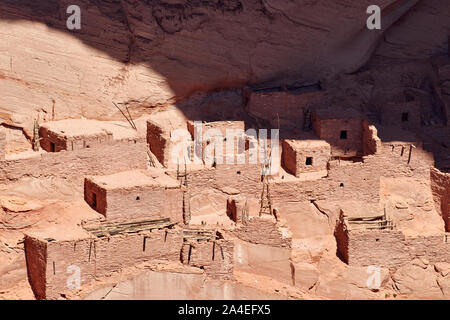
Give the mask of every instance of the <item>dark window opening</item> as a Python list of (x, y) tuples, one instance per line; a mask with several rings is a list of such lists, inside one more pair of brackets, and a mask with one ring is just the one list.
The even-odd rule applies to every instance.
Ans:
[(136, 199), (138, 202), (140, 200), (140, 196), (137, 196)]
[(344, 183), (340, 183), (340, 187), (344, 187)]
[(340, 139), (347, 139), (347, 130), (342, 130), (340, 133)]
[(240, 175), (241, 173), (241, 171), (237, 171), (237, 174)]
[(86, 148), (90, 148), (90, 146), (88, 145), (86, 145)]
[(92, 208), (97, 209), (97, 195), (94, 193), (92, 193)]
[(410, 102), (415, 100), (414, 96), (411, 95), (407, 93), (406, 92), (405, 97), (406, 102)]
[(313, 162), (313, 158), (311, 157), (307, 157), (305, 163), (307, 166), (312, 166)]
[(377, 238), (376, 241), (377, 242), (380, 240)]
[(55, 152), (56, 149), (55, 145), (55, 144), (56, 143), (50, 142), (50, 152)]
[(404, 112), (403, 114), (402, 112), (402, 122), (408, 122), (409, 120), (409, 114), (408, 112)]

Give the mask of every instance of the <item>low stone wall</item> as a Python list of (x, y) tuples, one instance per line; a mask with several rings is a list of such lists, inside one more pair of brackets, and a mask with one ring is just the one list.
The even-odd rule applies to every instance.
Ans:
[(68, 290), (71, 279), (75, 279), (79, 275), (80, 285), (86, 284), (97, 277), (119, 270), (124, 267), (131, 266), (144, 261), (154, 259), (179, 261), (181, 248), (183, 241), (183, 235), (181, 229), (164, 229), (160, 230), (154, 230), (150, 233), (122, 234), (103, 238), (89, 237), (67, 241), (52, 241), (48, 239), (38, 239), (31, 236), (25, 236), (25, 250), (29, 279), (33, 291), (38, 299), (55, 299), (59, 297), (60, 293)]
[(238, 238), (249, 243), (267, 245), (274, 247), (290, 248), (291, 246), (292, 239), (283, 235), (280, 230), (276, 222), (265, 218), (253, 217), (246, 224), (242, 225), (231, 233)]
[(138, 186), (131, 188), (103, 189), (87, 177), (85, 180), (85, 200), (96, 210), (105, 216), (107, 220), (117, 222), (121, 221), (125, 222), (135, 220), (151, 219), (170, 218), (171, 221), (183, 223), (183, 194), (180, 188), (167, 188), (163, 186)]
[(53, 152), (49, 153), (40, 153), (34, 156), (28, 158), (13, 160), (0, 161), (0, 183), (6, 183), (12, 181), (16, 181), (26, 177), (42, 178), (49, 177), (56, 177), (74, 180), (81, 185), (83, 184), (84, 176), (93, 174), (98, 175), (105, 175), (127, 170), (140, 169), (146, 169), (148, 165), (146, 152), (147, 146), (144, 141), (137, 140), (117, 141), (93, 148), (70, 151)]
[(113, 133), (107, 133), (106, 131), (92, 135), (83, 136), (81, 135), (78, 137), (67, 137), (62, 134), (55, 133), (44, 126), (40, 126), (39, 135), (41, 138), (40, 144), (43, 149), (48, 152), (59, 152), (63, 150), (71, 151), (83, 149), (88, 148), (95, 148), (100, 147), (106, 143), (114, 143)]
[(372, 265), (380, 267), (397, 268), (407, 264), (416, 258), (422, 258), (427, 260), (431, 263), (444, 262), (450, 263), (450, 243), (444, 242), (444, 234), (432, 236), (405, 238), (405, 235), (400, 231), (374, 230), (363, 230), (353, 231), (339, 230), (339, 225), (335, 233), (337, 242), (339, 254), (342, 260), (352, 266), (368, 266)]
[(181, 260), (183, 264), (204, 269), (206, 274), (212, 278), (215, 279), (229, 280), (233, 278), (233, 267), (234, 245), (233, 241), (221, 239), (222, 240), (206, 241), (196, 241), (184, 242), (181, 253)]
[(398, 267), (411, 261), (409, 250), (405, 245), (405, 238), (402, 232), (396, 231), (379, 231), (365, 230), (363, 231), (352, 231), (348, 232), (348, 259), (347, 264), (354, 266), (367, 266), (372, 265), (382, 267)]

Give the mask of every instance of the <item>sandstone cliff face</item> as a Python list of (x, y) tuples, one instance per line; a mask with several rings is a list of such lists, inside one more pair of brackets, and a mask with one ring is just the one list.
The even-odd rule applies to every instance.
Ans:
[[(310, 83), (338, 73), (356, 71), (374, 55), (392, 58), (411, 59), (426, 58), (431, 54), (445, 51), (450, 24), (448, 2), (436, 0), (367, 0), (361, 1), (293, 0), (112, 0), (76, 1), (81, 8), (82, 30), (69, 31), (66, 27), (66, 9), (74, 1), (62, 0), (33, 1), (29, 0), (3, 0), (0, 5), (0, 84), (3, 90), (0, 99), (0, 116), (9, 123), (31, 130), (33, 119), (38, 116), (42, 120), (81, 117), (107, 119), (121, 117), (110, 101), (128, 104), (136, 114), (150, 107), (178, 101), (196, 91), (263, 83)], [(369, 31), (365, 26), (367, 17), (366, 8), (374, 3), (383, 9), (382, 31)]]

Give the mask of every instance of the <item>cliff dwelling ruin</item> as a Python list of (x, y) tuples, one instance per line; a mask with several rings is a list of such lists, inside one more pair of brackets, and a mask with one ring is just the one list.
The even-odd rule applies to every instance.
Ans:
[[(353, 0), (355, 8), (341, 3), (328, 10), (348, 10), (348, 24), (341, 28), (326, 14), (312, 14), (325, 8), (321, 0), (304, 6), (300, 1), (273, 1), (275, 8), (262, 1), (103, 1), (103, 7), (83, 1), (88, 22), (80, 30), (64, 31), (60, 9), (49, 10), (38, 3), (28, 8), (9, 0), (0, 3), (0, 22), (7, 30), (0, 45), (0, 81), (5, 94), (0, 99), (0, 299), (341, 299), (450, 299), (450, 58), (448, 47), (450, 28), (448, 21), (449, 4), (436, 0), (411, 5), (413, 12), (393, 0), (383, 2), (393, 5), (388, 29), (375, 37), (361, 30), (365, 7)], [(406, 37), (405, 28), (419, 29), (430, 19), (438, 26), (429, 31), (433, 37), (422, 34)], [(369, 269), (380, 273), (376, 287), (367, 285)], [(19, 52), (15, 34), (23, 34), (23, 50)], [(312, 27), (299, 23), (310, 16)], [(147, 15), (151, 23), (138, 18)]]

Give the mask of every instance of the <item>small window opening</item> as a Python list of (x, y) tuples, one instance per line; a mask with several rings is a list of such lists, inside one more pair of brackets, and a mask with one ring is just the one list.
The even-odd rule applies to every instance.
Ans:
[(136, 201), (139, 201), (140, 200), (140, 196), (137, 196), (136, 199)]
[(408, 112), (404, 112), (403, 114), (402, 112), (402, 122), (408, 122), (409, 120), (409, 114)]
[(347, 130), (342, 130), (340, 133), (340, 139), (347, 139)]
[(344, 187), (344, 183), (340, 183), (340, 187)]
[(50, 142), (50, 150), (51, 152), (55, 152), (56, 149), (55, 144), (56, 143)]
[(307, 166), (312, 166), (313, 162), (313, 158), (311, 157), (307, 157), (305, 163)]

